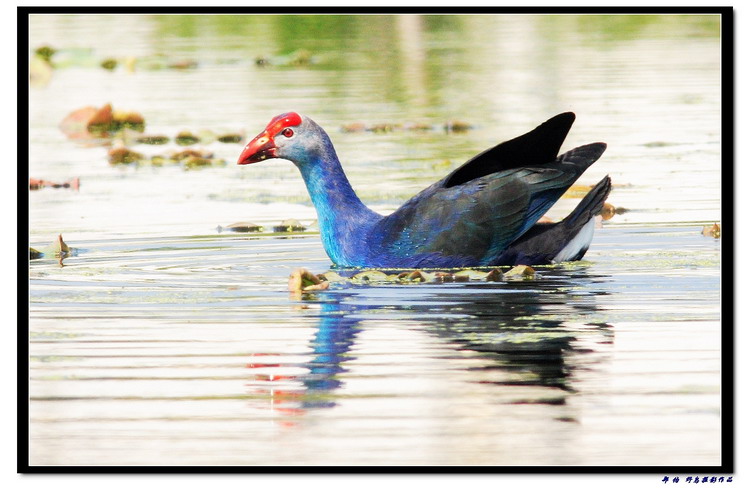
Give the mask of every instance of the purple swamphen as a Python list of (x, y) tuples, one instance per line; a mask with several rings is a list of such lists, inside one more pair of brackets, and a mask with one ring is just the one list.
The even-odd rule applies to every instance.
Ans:
[(337, 267), (412, 268), (445, 268), (554, 263), (581, 259), (591, 243), (596, 217), (612, 187), (607, 175), (592, 189), (570, 215), (558, 223), (537, 223), (542, 216), (604, 151), (607, 144), (594, 143), (578, 147), (558, 156), (558, 152), (575, 118), (574, 113), (561, 113), (526, 134), (484, 151), (410, 199), (390, 215), (384, 216), (371, 210), (360, 201), (346, 177), (329, 136), (321, 127), (308, 117), (291, 112), (274, 117), (264, 131), (248, 143), (239, 157), (238, 164), (250, 164), (273, 158), (291, 160), (300, 171), (318, 215), (321, 236), (325, 250)]

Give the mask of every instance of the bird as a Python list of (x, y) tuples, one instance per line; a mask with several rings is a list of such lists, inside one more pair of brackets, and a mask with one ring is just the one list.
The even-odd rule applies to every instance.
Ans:
[(329, 135), (313, 119), (295, 112), (287, 112), (273, 118), (262, 131), (245, 146), (236, 164), (245, 165), (272, 159), (289, 160), (298, 168), (317, 213), (323, 247), (336, 268), (437, 269), (551, 264), (582, 259), (592, 241), (596, 218), (611, 189), (610, 177), (606, 176), (588, 193), (568, 216), (556, 223), (539, 223), (541, 218), (590, 165), (598, 160), (608, 146), (601, 141), (577, 147), (557, 156), (575, 118), (575, 113), (567, 112), (555, 116), (525, 134), (485, 150), (411, 198), (390, 214), (383, 215), (368, 208), (358, 197), (346, 176)]

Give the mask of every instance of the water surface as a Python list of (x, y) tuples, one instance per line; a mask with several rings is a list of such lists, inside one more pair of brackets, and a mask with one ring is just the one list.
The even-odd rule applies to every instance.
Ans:
[[(719, 22), (715, 17), (679, 16), (255, 16), (31, 16), (31, 48), (49, 44), (60, 50), (50, 81), (30, 92), (30, 177), (59, 181), (80, 177), (80, 191), (46, 188), (29, 194), (31, 245), (42, 248), (61, 233), (75, 252), (62, 263), (51, 257), (30, 262), (30, 461), (36, 465), (352, 465), (718, 465), (721, 461), (721, 241), (700, 235), (702, 227), (721, 217)], [(588, 186), (609, 173), (615, 185), (609, 202), (629, 210), (602, 225), (584, 262), (540, 268), (532, 281), (427, 284), (333, 284), (330, 289), (297, 300), (286, 291), (287, 275), (298, 266), (322, 273), (331, 266), (315, 230), (288, 235), (219, 233), (216, 226), (250, 220), (267, 228), (293, 216), (309, 227), (316, 217), (295, 167), (281, 160), (240, 168), (234, 164), (242, 147), (272, 116), (291, 109), (308, 114), (328, 130), (355, 188), (367, 205), (386, 213), (484, 148), (525, 132), (558, 112), (574, 110), (579, 117), (563, 149), (602, 140), (609, 150), (579, 181)], [(228, 164), (191, 171), (176, 165), (109, 165), (106, 146), (69, 140), (57, 125), (72, 109), (107, 104), (144, 114), (147, 132), (175, 136), (180, 130), (243, 131), (245, 142), (198, 144)], [(162, 65), (105, 70), (97, 64), (103, 58), (157, 60)], [(342, 130), (352, 124), (402, 124), (386, 132)], [(172, 141), (164, 146), (132, 146), (149, 156), (183, 149)], [(550, 217), (562, 218), (579, 200), (568, 197), (553, 208)], [(458, 120), (473, 127), (465, 132), (447, 132), (442, 126)], [(167, 67), (170, 61), (193, 62), (187, 70)], [(424, 124), (426, 130), (406, 130), (410, 124)]]

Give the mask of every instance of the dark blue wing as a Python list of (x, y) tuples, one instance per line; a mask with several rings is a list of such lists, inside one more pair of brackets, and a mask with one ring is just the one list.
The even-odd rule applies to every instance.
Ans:
[(375, 226), (370, 236), (371, 248), (377, 253), (408, 259), (423, 255), (436, 255), (455, 258), (455, 263), (468, 262), (487, 264), (530, 228), (560, 197), (592, 163), (598, 159), (606, 147), (602, 142), (577, 148), (546, 164), (508, 169), (475, 178), (458, 185), (446, 185), (451, 175), (421, 192)]

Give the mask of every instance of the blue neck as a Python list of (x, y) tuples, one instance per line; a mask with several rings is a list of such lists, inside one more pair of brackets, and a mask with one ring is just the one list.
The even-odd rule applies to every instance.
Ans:
[(322, 241), (325, 250), (333, 262), (338, 266), (349, 267), (363, 266), (366, 260), (367, 234), (374, 224), (382, 217), (365, 206), (356, 195), (347, 178), (329, 141), (324, 151), (316, 157), (297, 164), (317, 212)]

